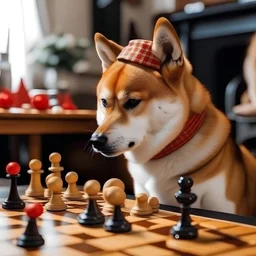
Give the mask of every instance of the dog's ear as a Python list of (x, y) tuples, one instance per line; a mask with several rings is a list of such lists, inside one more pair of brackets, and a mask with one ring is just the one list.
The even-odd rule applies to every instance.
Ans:
[(171, 24), (167, 19), (163, 18), (159, 18), (156, 24), (154, 29), (153, 40), (152, 50), (155, 56), (159, 58), (161, 61), (161, 65), (166, 64), (165, 66), (167, 67), (170, 72), (178, 67), (182, 67), (184, 62), (183, 52), (182, 49), (179, 38), (175, 30)]
[(94, 37), (95, 44), (97, 53), (102, 62), (103, 73), (113, 62), (115, 62), (117, 57), (121, 51), (123, 47), (110, 40), (109, 40), (101, 34), (100, 33), (96, 33)]

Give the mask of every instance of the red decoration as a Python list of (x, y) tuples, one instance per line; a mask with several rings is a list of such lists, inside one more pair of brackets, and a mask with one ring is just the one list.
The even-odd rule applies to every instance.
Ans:
[(20, 165), (18, 163), (14, 162), (10, 162), (6, 167), (6, 172), (11, 175), (17, 175), (20, 171)]
[(8, 109), (13, 106), (13, 95), (9, 92), (7, 90), (5, 91), (0, 93), (0, 107), (6, 109)]
[(49, 99), (47, 95), (43, 94), (38, 94), (36, 95), (32, 98), (31, 103), (33, 107), (39, 110), (45, 110), (49, 108)]
[(58, 104), (61, 106), (63, 103), (63, 94), (62, 93), (58, 93), (57, 96)]
[(16, 107), (21, 107), (22, 105), (22, 104), (26, 103), (30, 103), (31, 99), (30, 100), (29, 94), (24, 83), (23, 79), (21, 79), (20, 82), (18, 89), (15, 93), (13, 93), (14, 98), (14, 102), (13, 106)]
[(1, 88), (0, 92), (5, 93), (11, 95), (13, 95), (11, 91), (9, 89), (5, 88)]
[(24, 211), (26, 212), (27, 216), (34, 219), (40, 216), (43, 212), (43, 206), (41, 204), (37, 203), (32, 203), (34, 204), (31, 204), (25, 207)]
[(70, 110), (76, 110), (77, 108), (77, 107), (73, 102), (69, 93), (65, 93), (65, 95), (63, 97), (63, 101), (62, 105), (61, 105), (63, 109)]

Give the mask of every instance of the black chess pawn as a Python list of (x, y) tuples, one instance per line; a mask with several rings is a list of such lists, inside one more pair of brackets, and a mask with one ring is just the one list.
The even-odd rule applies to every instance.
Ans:
[(189, 213), (190, 205), (194, 203), (197, 199), (197, 196), (193, 193), (191, 193), (191, 188), (193, 185), (193, 181), (191, 178), (184, 176), (186, 177), (180, 177), (178, 181), (178, 185), (180, 186), (180, 189), (175, 195), (176, 200), (181, 204), (181, 217), (177, 224), (171, 228), (170, 232), (176, 240), (177, 239), (196, 239), (198, 235), (197, 229), (192, 225), (191, 224), (191, 219)]
[(25, 210), (26, 213), (29, 218), (28, 224), (25, 231), (17, 240), (17, 245), (21, 247), (28, 248), (38, 247), (44, 244), (44, 240), (40, 234), (39, 235), (38, 230), (36, 222), (36, 218), (38, 218), (43, 212), (43, 207), (39, 204), (37, 202), (26, 207)]
[(21, 177), (20, 176), (19, 171), (20, 173), (20, 165), (15, 162), (11, 162), (6, 166), (6, 170), (7, 174), (6, 177), (10, 179), (11, 179), (11, 184), (8, 198), (2, 203), (2, 208), (10, 210), (19, 209), (24, 209), (25, 205), (25, 203), (20, 199), (17, 188), (17, 178)]
[(99, 193), (100, 189), (100, 185), (98, 181), (94, 180), (90, 180), (85, 183), (84, 187), (84, 191), (87, 195), (88, 201), (88, 203), (84, 212), (78, 215), (78, 222), (82, 225), (88, 226), (95, 225), (99, 225), (104, 223), (105, 219), (105, 217), (101, 212), (96, 201), (98, 197), (97, 194)]
[(106, 202), (111, 205), (114, 205), (114, 211), (113, 215), (108, 218), (106, 218), (106, 220), (104, 224), (104, 229), (109, 232), (117, 233), (121, 233), (128, 232), (131, 230), (131, 225), (125, 218), (121, 210), (121, 205), (124, 205), (124, 203), (126, 196), (124, 191), (120, 188), (116, 186), (111, 186), (113, 187), (106, 188), (104, 191), (104, 195), (103, 195)]

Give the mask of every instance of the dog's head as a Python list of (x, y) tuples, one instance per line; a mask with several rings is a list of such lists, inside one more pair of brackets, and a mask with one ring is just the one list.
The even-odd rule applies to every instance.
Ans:
[(97, 97), (98, 101), (97, 116), (98, 128), (91, 137), (91, 142), (95, 151), (101, 153), (106, 156), (116, 156), (124, 153), (126, 157), (131, 161), (138, 162), (146, 162), (175, 138), (181, 131), (188, 117), (192, 112), (199, 113), (204, 109), (206, 103), (205, 92), (199, 82), (191, 75), (192, 69), (186, 58), (184, 57), (181, 45), (177, 35), (171, 24), (165, 18), (161, 18), (156, 22), (152, 41), (147, 41), (150, 45), (150, 53), (154, 60), (149, 66), (136, 62), (133, 48), (131, 54), (126, 60), (123, 56), (132, 49), (125, 48), (107, 39), (102, 35), (98, 33), (95, 36), (96, 50), (102, 62), (103, 73), (101, 78), (97, 87)]

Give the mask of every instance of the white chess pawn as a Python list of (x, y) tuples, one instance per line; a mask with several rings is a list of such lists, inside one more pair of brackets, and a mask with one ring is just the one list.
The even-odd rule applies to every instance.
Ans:
[(44, 189), (41, 183), (41, 174), (45, 171), (41, 170), (42, 166), (42, 165), (41, 161), (37, 159), (34, 159), (29, 162), (29, 168), (28, 172), (31, 176), (30, 182), (29, 186), (25, 192), (25, 195), (31, 197), (43, 197), (44, 195)]
[(148, 198), (147, 194), (143, 193), (136, 195), (136, 204), (131, 208), (130, 213), (131, 215), (144, 216), (150, 215), (154, 212), (153, 211), (151, 207), (148, 203)]
[(107, 180), (103, 186), (103, 187), (102, 191), (103, 189), (103, 193), (105, 189), (113, 186), (116, 186), (120, 188), (124, 191), (125, 189), (125, 184), (120, 179), (116, 178), (112, 178), (108, 180)]
[[(122, 180), (121, 180), (117, 178), (112, 178), (108, 180), (107, 180), (103, 186), (102, 192), (104, 193), (105, 189), (107, 189), (107, 188), (115, 186), (118, 187), (124, 191), (125, 189), (125, 185)], [(114, 209), (114, 206), (109, 204), (106, 202), (105, 201), (103, 208), (103, 210), (104, 212), (113, 213)], [(123, 205), (122, 203), (121, 207), (125, 207), (124, 203)]]
[(66, 190), (63, 194), (63, 197), (70, 200), (79, 200), (83, 198), (83, 197), (82, 193), (78, 190), (76, 183), (78, 181), (78, 177), (77, 173), (73, 172), (70, 172), (66, 174), (65, 179), (68, 184), (68, 186)]
[[(50, 198), (52, 194), (52, 193), (47, 187), (44, 191), (44, 197), (46, 198)], [(49, 178), (54, 177), (58, 177), (54, 174), (56, 173), (52, 173), (50, 174), (46, 177), (45, 182), (47, 184)]]
[(61, 192), (63, 184), (62, 180), (58, 177), (53, 177), (55, 176), (51, 177), (47, 180), (47, 185), (48, 189), (52, 192), (50, 200), (45, 206), (45, 209), (48, 211), (63, 211), (67, 209), (67, 207), (63, 201), (61, 197)]
[(48, 168), (48, 170), (55, 174), (57, 177), (61, 178), (61, 171), (65, 170), (64, 169), (61, 165), (60, 167), (61, 158), (62, 158), (60, 154), (56, 152), (55, 152), (51, 154), (50, 153), (49, 160), (51, 163), (51, 167)]
[(157, 197), (149, 197), (148, 199), (148, 203), (151, 207), (153, 211), (153, 213), (155, 213), (159, 212), (160, 205), (159, 203), (159, 199), (158, 201)]

